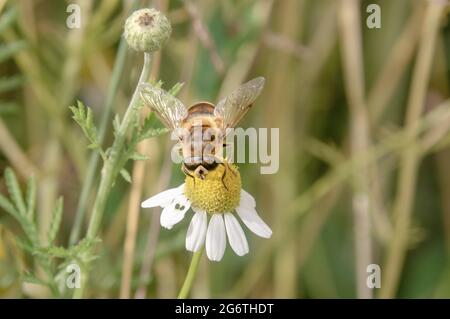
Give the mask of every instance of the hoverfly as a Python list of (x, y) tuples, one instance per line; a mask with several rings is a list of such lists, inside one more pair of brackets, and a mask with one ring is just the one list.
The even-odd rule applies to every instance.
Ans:
[(234, 128), (251, 107), (263, 88), (265, 81), (264, 77), (257, 77), (244, 84), (227, 96), (219, 101), (216, 106), (209, 102), (198, 102), (188, 108), (178, 99), (164, 90), (147, 83), (140, 84), (140, 93), (145, 105), (151, 109), (166, 127), (172, 130), (180, 130), (184, 133), (178, 135), (179, 141), (178, 146), (182, 159), (182, 170), (187, 176), (196, 177), (203, 180), (209, 171), (213, 170), (219, 165), (225, 165), (223, 178), (229, 169), (227, 161), (220, 157), (228, 129)]

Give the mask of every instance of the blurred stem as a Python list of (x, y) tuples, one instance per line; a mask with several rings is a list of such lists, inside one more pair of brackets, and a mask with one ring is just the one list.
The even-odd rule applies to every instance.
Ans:
[(416, 46), (418, 41), (420, 26), (423, 16), (423, 6), (417, 5), (414, 10), (403, 29), (401, 34), (391, 50), (387, 59), (368, 95), (367, 102), (368, 107), (371, 117), (371, 121), (374, 128), (385, 111), (397, 87), (398, 87), (414, 56)]
[[(148, 161), (136, 161), (133, 166), (132, 177), (133, 182), (130, 194), (128, 209), (125, 241), (120, 294), (120, 299), (129, 299), (131, 294), (131, 289), (136, 242), (139, 220), (140, 204), (142, 191), (144, 184), (144, 180)], [(161, 51), (158, 51), (154, 56), (151, 75), (150, 74), (151, 79), (156, 79), (159, 72), (161, 60)], [(151, 140), (147, 139), (138, 145), (138, 153), (146, 155), (151, 148)], [(164, 8), (163, 11), (167, 11), (168, 4), (166, 0), (162, 4), (161, 0), (157, 9), (161, 10), (161, 4)], [(148, 108), (141, 109), (141, 117), (146, 118), (149, 114)]]
[[(29, 86), (34, 94), (39, 106), (44, 109), (49, 118), (49, 135), (55, 134), (64, 146), (70, 156), (73, 160), (78, 171), (83, 171), (84, 162), (83, 155), (81, 151), (81, 144), (78, 139), (69, 128), (62, 108), (58, 97), (53, 94), (45, 78), (51, 78), (48, 69), (42, 66), (43, 64), (39, 62), (32, 53), (33, 50), (22, 50), (14, 55), (14, 59), (24, 76), (30, 79), (26, 82), (34, 84)], [(8, 44), (16, 41), (21, 38), (12, 30), (6, 30), (0, 35)]]
[[(113, 183), (120, 169), (119, 165), (122, 159), (122, 155), (127, 137), (127, 133), (130, 128), (134, 118), (138, 113), (139, 90), (137, 86), (133, 95), (113, 144), (111, 148), (110, 154), (104, 165), (98, 193), (94, 205), (93, 211), (87, 232), (87, 238), (94, 239), (97, 235), (101, 222), (107, 198)], [(151, 62), (151, 57), (150, 53), (144, 53), (144, 63), (138, 84), (147, 80), (150, 73)]]
[(185, 299), (187, 298), (189, 294), (196, 274), (199, 264), (200, 259), (203, 251), (202, 247), (200, 250), (193, 254), (193, 256), (183, 285), (181, 289), (177, 298), (180, 299)]
[[(364, 96), (364, 78), (359, 0), (343, 0), (339, 13), (339, 18), (342, 44), (345, 85), (350, 109), (351, 134), (351, 153), (356, 154), (366, 151), (369, 147), (369, 130), (367, 108)], [(366, 285), (366, 267), (372, 263), (372, 245), (370, 215), (369, 211), (370, 207), (369, 174), (368, 166), (358, 166), (353, 177), (353, 192), (354, 236), (356, 271), (357, 293), (358, 298), (372, 298), (372, 290)]]
[[(304, 185), (305, 175), (297, 174), (304, 161), (296, 161), (292, 155), (297, 143), (301, 141), (305, 128), (299, 129), (299, 123), (292, 120), (292, 114), (288, 108), (296, 100), (293, 95), (298, 93), (299, 83), (299, 73), (293, 55), (286, 58), (284, 52), (279, 51), (268, 60), (275, 70), (271, 74), (271, 85), (265, 88), (268, 98), (267, 105), (279, 105), (277, 113), (266, 112), (268, 127), (284, 127), (279, 138), (284, 141), (280, 147), (279, 156), (284, 159), (278, 173), (279, 179), (267, 185), (266, 193), (262, 197), (268, 201), (262, 205), (275, 209), (292, 200), (299, 189)], [(283, 298), (294, 298), (298, 289), (298, 273), (296, 263), (298, 248), (293, 240), (289, 240), (275, 252), (275, 258), (273, 258), (273, 295)], [(283, 1), (278, 10), (274, 11), (273, 19), (276, 21), (277, 29), (280, 33), (294, 39), (302, 38), (303, 31), (302, 17), (304, 17), (306, 1)], [(273, 240), (277, 240), (281, 235), (289, 222), (289, 217), (285, 214), (275, 214), (272, 222), (274, 234)], [(308, 112), (304, 110), (302, 117)], [(292, 176), (299, 176), (294, 180)]]
[[(133, 166), (132, 177), (133, 184), (130, 193), (127, 218), (126, 233), (124, 247), (124, 253), (122, 270), (122, 274), (120, 294), (120, 299), (126, 299), (130, 298), (133, 270), (134, 254), (136, 243), (136, 239), (138, 228), (140, 207), (141, 195), (144, 182), (145, 172), (147, 163), (144, 161), (136, 161)], [(147, 154), (150, 148), (150, 140), (145, 140), (137, 146), (139, 154)]]
[[(100, 143), (103, 142), (106, 134), (106, 130), (110, 119), (115, 99), (116, 98), (122, 74), (124, 70), (127, 53), (127, 45), (125, 39), (122, 38), (119, 45), (117, 56), (113, 69), (110, 82), (106, 96), (105, 106), (103, 110), (98, 133)], [(72, 228), (69, 240), (69, 245), (73, 245), (78, 241), (83, 223), (84, 218), (87, 207), (87, 201), (93, 184), (99, 161), (100, 155), (96, 152), (92, 152), (91, 156), (89, 160), (88, 166), (77, 207), (74, 224)], [(104, 10), (99, 10), (98, 16), (94, 16), (93, 21), (96, 18), (100, 19), (100, 13), (109, 12), (108, 8), (114, 8), (112, 7), (105, 7), (103, 2), (101, 8), (107, 8)], [(136, 9), (139, 2), (135, 0), (132, 5), (132, 10)]]
[[(113, 70), (111, 80), (106, 97), (105, 106), (102, 112), (102, 116), (99, 129), (99, 140), (101, 144), (103, 142), (110, 117), (114, 103), (115, 98), (117, 95), (120, 80), (124, 70), (127, 53), (127, 45), (125, 39), (121, 38), (116, 61)], [(82, 188), (75, 217), (74, 225), (71, 231), (69, 242), (69, 245), (73, 245), (78, 241), (83, 223), (85, 214), (87, 207), (87, 202), (95, 177), (100, 157), (98, 152), (92, 152), (89, 162), (87, 171)]]
[[(349, 178), (354, 170), (354, 166), (368, 165), (379, 159), (390, 155), (394, 155), (404, 149), (407, 130), (404, 129), (392, 134), (379, 143), (370, 147), (367, 151), (358, 154), (354, 154), (350, 159), (338, 165), (325, 175), (319, 179), (310, 187), (296, 198), (287, 208), (288, 213), (296, 212), (292, 219), (297, 220), (304, 214), (309, 211), (314, 204), (322, 200), (324, 196)], [(416, 136), (420, 134), (425, 134), (434, 127), (448, 121), (450, 116), (450, 99), (446, 101), (427, 114), (414, 129), (412, 133)], [(295, 225), (294, 221), (290, 225)]]
[[(89, 23), (83, 23), (80, 28), (76, 28), (70, 29), (66, 35), (64, 47), (65, 45), (66, 56), (63, 64), (61, 73), (62, 81), (64, 84), (59, 91), (59, 100), (65, 105), (71, 103), (75, 92), (79, 89), (79, 74), (83, 58), (83, 52), (86, 47), (86, 30), (89, 29)], [(83, 14), (83, 20), (89, 22), (93, 3), (91, 2), (77, 0), (76, 2)]]
[(188, 14), (192, 21), (194, 31), (204, 48), (209, 52), (210, 60), (213, 66), (218, 74), (223, 75), (225, 68), (224, 63), (218, 52), (215, 44), (213, 38), (210, 33), (207, 26), (202, 21), (200, 13), (197, 6), (193, 1), (189, 0), (182, 0)]
[[(159, 239), (160, 229), (160, 215), (161, 213), (159, 208), (153, 208), (151, 212), (151, 218), (147, 233), (148, 235), (147, 241), (145, 246), (143, 259), (138, 281), (138, 287), (135, 293), (135, 299), (144, 299), (146, 295), (147, 286), (155, 257), (158, 239)], [(172, 170), (172, 161), (165, 161), (161, 170), (159, 179), (154, 190), (166, 189), (169, 184)], [(166, 150), (161, 153), (165, 154), (170, 153), (171, 144), (167, 142)]]
[[(92, 240), (96, 238), (98, 234), (107, 200), (113, 184), (123, 164), (123, 153), (128, 132), (133, 123), (133, 121), (138, 114), (139, 110), (139, 90), (137, 85), (125, 114), (121, 123), (110, 151), (109, 156), (105, 161), (103, 166), (99, 188), (94, 205), (87, 232), (86, 238)], [(151, 67), (151, 54), (146, 52), (144, 55), (144, 62), (138, 84), (147, 80), (149, 76)], [(87, 272), (83, 278), (83, 283), (80, 289), (76, 290), (74, 297), (81, 297), (87, 282), (88, 274)]]
[(384, 275), (383, 284), (380, 291), (380, 298), (392, 298), (396, 292), (402, 267), (406, 253), (407, 248), (411, 214), (413, 203), (417, 176), (420, 159), (419, 144), (416, 140), (414, 132), (419, 124), (420, 118), (423, 108), (430, 74), (436, 40), (439, 28), (440, 18), (444, 8), (443, 2), (435, 1), (429, 1), (426, 13), (416, 64), (414, 68), (412, 81), (406, 114), (406, 124), (407, 139), (405, 143), (408, 145), (401, 155), (400, 162), (400, 168), (397, 189), (397, 195), (393, 206), (394, 228), (393, 237), (388, 248), (384, 269)]
[[(314, 204), (319, 204), (323, 208), (323, 202), (330, 204), (330, 198), (327, 198), (334, 190), (339, 191), (339, 186), (347, 181), (352, 175), (357, 165), (368, 165), (380, 159), (397, 155), (404, 147), (405, 140), (407, 136), (406, 128), (392, 134), (377, 144), (373, 145), (367, 150), (361, 153), (352, 155), (350, 159), (337, 165), (328, 173), (319, 179), (311, 186), (294, 200), (291, 204), (286, 207), (285, 213), (292, 216), (289, 226), (284, 229), (282, 236), (279, 236), (276, 241), (269, 241), (261, 250), (261, 251), (247, 268), (242, 277), (234, 286), (229, 296), (233, 296), (238, 292), (244, 295), (249, 293), (249, 288), (254, 286), (270, 265), (268, 261), (273, 258), (272, 252), (277, 251), (279, 247), (284, 245), (294, 234), (298, 233), (307, 236), (303, 228), (299, 231), (299, 220), (315, 214), (319, 214), (314, 209)], [(445, 123), (449, 123), (450, 119), (450, 98), (437, 106), (419, 121), (419, 125), (413, 129), (414, 136), (420, 136), (425, 135), (430, 130)], [(305, 225), (305, 228), (310, 230), (315, 226), (311, 225)], [(297, 249), (307, 250), (307, 248), (301, 246)], [(300, 258), (299, 266), (301, 271), (302, 262)], [(304, 241), (300, 239), (300, 245)], [(309, 239), (313, 244), (314, 240)]]

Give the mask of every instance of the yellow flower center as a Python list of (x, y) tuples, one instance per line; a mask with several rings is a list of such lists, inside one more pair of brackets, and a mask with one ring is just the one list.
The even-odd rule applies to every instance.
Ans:
[(219, 165), (214, 169), (209, 171), (204, 180), (196, 177), (186, 176), (184, 194), (191, 202), (192, 207), (203, 210), (209, 213), (221, 213), (230, 212), (238, 206), (240, 201), (241, 179), (237, 167), (232, 164), (224, 163), (224, 165)]

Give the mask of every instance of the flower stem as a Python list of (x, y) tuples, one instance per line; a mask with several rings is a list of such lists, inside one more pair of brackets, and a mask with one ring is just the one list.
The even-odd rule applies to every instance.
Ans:
[(379, 293), (379, 298), (394, 298), (397, 291), (402, 269), (406, 256), (411, 224), (411, 218), (415, 197), (421, 155), (419, 151), (417, 137), (414, 133), (415, 129), (419, 126), (425, 103), (437, 40), (439, 36), (440, 21), (445, 8), (444, 2), (429, 1), (422, 28), (422, 34), (412, 78), (410, 93), (405, 118), (406, 141), (404, 143), (405, 147), (400, 158), (396, 197), (393, 207), (394, 231), (387, 250), (385, 260), (383, 284)]
[[(350, 112), (350, 130), (351, 152), (357, 154), (365, 152), (370, 146), (370, 135), (367, 106), (365, 99), (364, 68), (359, 4), (357, 0), (343, 0), (340, 7), (339, 18), (340, 35), (343, 44), (342, 53), (346, 91)], [(370, 172), (376, 167), (362, 166), (357, 168), (357, 172), (353, 178), (353, 194), (352, 198), (354, 222), (354, 234), (356, 281), (356, 290), (358, 298), (368, 299), (373, 297), (372, 290), (366, 285), (366, 267), (373, 262), (372, 251), (370, 208), (373, 202), (370, 189), (372, 177)]]
[(203, 249), (201, 249), (195, 253), (194, 254), (191, 261), (190, 266), (183, 285), (179, 293), (178, 298), (179, 299), (185, 299), (187, 298), (189, 294), (196, 274), (199, 264)]
[[(128, 49), (126, 41), (123, 37), (120, 41), (118, 51), (113, 68), (106, 96), (106, 98), (100, 121), (99, 130), (99, 139), (101, 145), (105, 138), (106, 132), (111, 116), (114, 104), (125, 67)], [(82, 187), (75, 215), (74, 225), (71, 230), (69, 241), (70, 246), (74, 245), (78, 242), (85, 217), (85, 213), (88, 207), (88, 200), (95, 178), (100, 158), (99, 152), (92, 152), (89, 161), (87, 170)], [(136, 0), (132, 4), (131, 11), (136, 10), (140, 2)]]
[[(87, 238), (94, 239), (98, 232), (106, 203), (111, 187), (120, 170), (119, 164), (122, 162), (122, 155), (127, 137), (127, 133), (129, 130), (134, 118), (138, 115), (138, 110), (139, 92), (138, 87), (136, 87), (115, 139), (108, 158), (104, 165), (98, 193), (94, 206), (92, 215), (87, 232)], [(147, 80), (150, 73), (151, 62), (151, 57), (150, 53), (144, 53), (144, 63), (138, 83), (138, 84)]]
[[(87, 239), (95, 239), (99, 231), (104, 211), (109, 194), (113, 184), (120, 170), (124, 164), (123, 155), (127, 136), (134, 119), (138, 116), (139, 108), (139, 90), (137, 85), (115, 138), (108, 157), (105, 161), (102, 170), (99, 188), (94, 205), (86, 236)], [(150, 74), (151, 62), (151, 53), (144, 53), (144, 62), (138, 84), (147, 80)], [(80, 298), (83, 294), (83, 291), (87, 282), (88, 274), (86, 273), (83, 277), (81, 288), (76, 290), (74, 297)], [(89, 269), (89, 267), (84, 268)]]
[[(116, 61), (112, 74), (112, 76), (108, 91), (104, 109), (102, 115), (99, 132), (99, 139), (101, 143), (104, 139), (110, 116), (122, 74), (124, 69), (127, 52), (127, 46), (126, 42), (123, 38), (120, 43)], [(87, 172), (84, 184), (83, 185), (75, 217), (74, 225), (71, 231), (69, 242), (70, 246), (77, 243), (82, 227), (90, 191), (94, 181), (100, 156), (98, 152), (93, 152), (90, 158)]]

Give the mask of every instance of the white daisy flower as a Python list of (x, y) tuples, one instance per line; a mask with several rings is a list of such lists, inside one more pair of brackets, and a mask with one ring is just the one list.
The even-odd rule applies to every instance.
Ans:
[[(193, 193), (192, 181), (188, 180), (178, 187), (166, 190), (144, 201), (140, 206), (144, 208), (150, 208), (159, 206), (163, 208), (160, 219), (161, 226), (165, 228), (170, 229), (184, 218), (189, 208), (193, 209), (194, 213), (187, 231), (185, 246), (188, 251), (196, 252), (205, 245), (208, 258), (212, 261), (220, 261), (224, 254), (226, 247), (226, 237), (228, 237), (228, 242), (235, 253), (240, 256), (247, 254), (249, 250), (247, 239), (235, 213), (239, 216), (241, 220), (252, 232), (261, 237), (266, 238), (270, 238), (272, 234), (272, 230), (260, 217), (257, 213), (255, 200), (249, 193), (242, 189), (236, 188), (238, 196), (232, 197), (240, 199), (233, 209), (225, 212), (221, 211), (217, 212), (200, 208), (202, 205), (194, 205), (192, 199), (196, 200), (201, 195)], [(216, 199), (212, 205), (203, 205), (206, 207), (223, 207), (230, 208), (230, 205), (219, 204), (224, 201), (220, 196), (224, 191), (215, 196), (214, 189), (212, 189), (209, 201)], [(225, 204), (228, 204), (226, 196)], [(208, 224), (208, 215), (210, 216)]]

